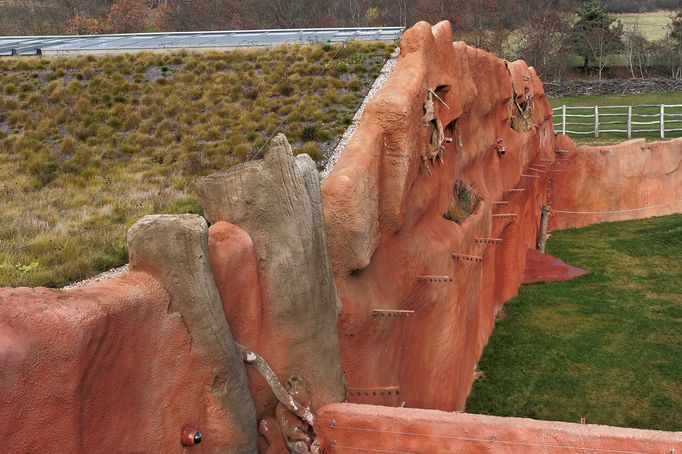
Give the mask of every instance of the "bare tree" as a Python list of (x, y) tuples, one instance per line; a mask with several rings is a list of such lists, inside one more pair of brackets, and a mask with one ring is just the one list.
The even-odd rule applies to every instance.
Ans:
[(645, 72), (648, 65), (649, 56), (651, 51), (651, 45), (642, 32), (639, 22), (637, 21), (625, 27), (624, 36), (624, 48), (627, 59), (627, 66), (633, 78), (645, 76)]
[(309, 0), (269, 0), (266, 4), (266, 10), (271, 18), (275, 26), (279, 28), (289, 28), (310, 27), (319, 26), (319, 19), (322, 8), (321, 2)]
[(567, 68), (568, 58), (572, 50), (570, 40), (571, 17), (558, 2), (549, 2), (540, 4), (530, 12), (525, 25), (519, 29), (519, 54), (529, 65), (534, 67), (542, 79), (555, 80), (561, 79)]

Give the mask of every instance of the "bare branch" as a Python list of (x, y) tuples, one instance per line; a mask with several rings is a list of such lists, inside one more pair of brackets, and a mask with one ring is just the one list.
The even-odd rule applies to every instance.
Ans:
[(286, 408), (311, 426), (314, 426), (314, 416), (310, 409), (297, 402), (290, 393), (286, 390), (277, 376), (267, 363), (264, 358), (235, 341), (244, 362), (254, 368), (266, 381), (277, 398)]

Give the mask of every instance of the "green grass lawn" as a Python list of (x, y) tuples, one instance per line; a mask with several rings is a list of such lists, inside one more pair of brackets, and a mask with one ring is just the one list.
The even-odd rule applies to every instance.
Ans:
[(126, 262), (125, 234), (127, 227), (145, 214), (202, 212), (193, 194), (193, 181), (201, 175), (224, 170), (254, 155), (287, 117), (280, 130), (286, 134), (297, 152), (306, 152), (318, 161), (335, 146), (396, 44), (388, 43), (351, 43), (340, 45), (283, 46), (271, 49), (197, 53), (151, 53), (53, 58), (0, 58), (0, 286), (59, 286)]
[[(597, 95), (593, 96), (568, 96), (549, 100), (552, 107), (571, 106), (585, 107), (604, 106), (624, 106), (672, 104), (682, 104), (682, 91), (662, 93)], [(600, 109), (600, 130), (611, 129), (626, 130), (627, 108)], [(618, 133), (600, 132), (600, 137), (596, 138), (592, 135), (576, 135), (568, 134), (577, 144), (598, 145), (616, 143), (627, 139), (627, 133)], [(567, 125), (567, 130), (574, 131), (594, 131), (594, 109), (577, 110), (570, 109), (566, 112), (570, 114), (589, 115), (591, 117), (567, 118), (567, 122), (584, 123), (584, 125)], [(633, 132), (632, 138), (645, 138), (649, 140), (660, 140), (659, 124), (652, 125), (633, 125), (633, 129), (651, 129), (651, 132)], [(666, 113), (666, 129), (682, 129), (682, 116), (677, 117), (673, 115), (682, 115), (682, 108), (667, 108)], [(658, 120), (656, 117), (638, 117), (637, 114), (651, 115), (660, 114), (659, 107), (642, 107), (633, 109), (633, 121), (645, 122)], [(561, 110), (555, 110), (553, 119), (556, 132), (561, 132)], [(682, 132), (666, 132), (666, 138), (682, 137)], [(604, 114), (622, 114), (616, 117), (602, 116)], [(608, 125), (603, 122), (620, 122), (615, 125)]]
[(522, 285), (519, 296), (508, 302), (479, 364), (485, 376), (476, 381), (467, 404), (467, 412), (577, 422), (585, 416), (587, 423), (678, 431), (682, 431), (682, 262), (682, 214), (641, 220), (603, 224), (556, 232), (548, 243), (548, 252), (571, 264), (592, 271), (589, 275), (567, 282)]

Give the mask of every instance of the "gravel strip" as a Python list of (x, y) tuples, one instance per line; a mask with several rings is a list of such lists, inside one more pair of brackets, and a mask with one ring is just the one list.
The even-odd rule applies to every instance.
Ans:
[(128, 264), (127, 264), (120, 267), (111, 269), (87, 279), (64, 286), (63, 289), (65, 290), (82, 287), (100, 281), (107, 280), (119, 275), (128, 271)]
[(326, 180), (331, 171), (338, 160), (342, 152), (345, 148), (358, 128), (360, 120), (366, 107), (378, 92), (385, 84), (396, 65), (400, 51), (399, 46), (388, 59), (364, 100), (354, 116), (350, 125), (344, 133), (328, 160), (325, 168), (321, 173), (321, 177), (322, 181)]

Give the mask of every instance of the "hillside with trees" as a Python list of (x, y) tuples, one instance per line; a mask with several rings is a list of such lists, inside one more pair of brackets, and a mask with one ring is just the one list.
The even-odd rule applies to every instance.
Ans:
[[(434, 23), (446, 19), (452, 23), (455, 38), (510, 60), (521, 58), (533, 65), (544, 80), (560, 80), (565, 78), (640, 77), (682, 77), (682, 17), (678, 13), (681, 0), (655, 0), (645, 1), (623, 0), (551, 0), (540, 2), (526, 0), (182, 0), (0, 0), (4, 13), (0, 18), (0, 35), (31, 34), (79, 34), (246, 29), (411, 25), (420, 20)], [(616, 13), (654, 11), (659, 21), (654, 26), (659, 33), (655, 38), (646, 33), (636, 15), (623, 22)]]

